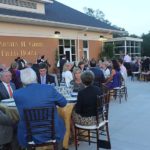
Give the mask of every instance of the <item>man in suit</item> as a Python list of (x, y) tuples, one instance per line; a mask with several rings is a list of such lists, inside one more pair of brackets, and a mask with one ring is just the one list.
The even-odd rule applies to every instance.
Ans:
[(39, 74), (37, 75), (38, 83), (43, 84), (53, 84), (51, 83), (57, 84), (55, 82), (55, 78), (47, 73), (47, 67), (45, 63), (43, 63), (39, 65)]
[[(38, 84), (37, 83), (37, 77), (35, 72), (31, 68), (27, 68), (23, 70), (21, 70), (21, 80), (24, 85), (28, 85), (25, 88), (19, 89), (14, 92), (14, 99), (19, 112), (20, 118), (18, 126), (18, 139), (21, 146), (25, 147), (27, 146), (26, 135), (26, 125), (24, 119), (23, 109), (25, 108), (40, 107), (48, 107), (52, 105), (55, 107), (55, 124), (54, 122), (55, 126), (56, 141), (59, 143), (63, 140), (65, 132), (65, 128), (63, 120), (60, 118), (57, 112), (57, 108), (56, 105), (60, 107), (64, 107), (67, 103), (66, 99), (59, 93), (56, 90), (53, 86), (45, 84), (44, 85)], [(50, 137), (47, 137), (47, 134), (45, 133), (46, 135), (39, 136), (35, 135), (33, 139), (35, 143), (41, 143), (49, 140)]]
[(1, 79), (0, 86), (0, 101), (4, 99), (7, 99), (12, 97), (13, 95), (13, 93), (16, 88), (15, 89), (15, 84), (10, 82), (11, 80), (11, 75), (10, 71), (4, 70), (5, 71), (1, 71), (0, 74), (0, 81)]

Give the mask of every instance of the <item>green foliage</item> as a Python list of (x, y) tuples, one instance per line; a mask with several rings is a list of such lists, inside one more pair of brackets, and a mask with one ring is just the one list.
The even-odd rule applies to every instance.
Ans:
[(105, 43), (103, 52), (101, 53), (101, 57), (105, 57), (109, 59), (112, 59), (114, 56), (114, 51), (113, 53), (114, 45), (109, 43)]
[(150, 56), (150, 30), (148, 34), (143, 34), (141, 38), (143, 39), (142, 46), (142, 56)]

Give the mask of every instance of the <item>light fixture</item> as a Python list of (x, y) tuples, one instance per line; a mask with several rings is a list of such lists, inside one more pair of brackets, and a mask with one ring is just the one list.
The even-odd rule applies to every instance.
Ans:
[(100, 38), (104, 38), (104, 36), (102, 35), (100, 35)]
[(56, 34), (54, 35), (59, 35), (61, 33), (58, 31), (53, 32)]

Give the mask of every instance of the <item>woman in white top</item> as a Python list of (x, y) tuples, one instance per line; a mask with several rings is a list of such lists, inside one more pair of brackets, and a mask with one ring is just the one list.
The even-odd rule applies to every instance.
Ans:
[(66, 84), (68, 88), (70, 85), (70, 80), (71, 82), (73, 80), (73, 76), (70, 70), (71, 70), (72, 66), (73, 65), (69, 62), (68, 62), (64, 64), (63, 68), (62, 77), (62, 82), (63, 80)]

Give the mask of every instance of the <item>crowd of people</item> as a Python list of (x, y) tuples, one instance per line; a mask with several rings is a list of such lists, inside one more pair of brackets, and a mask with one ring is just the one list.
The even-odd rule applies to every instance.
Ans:
[[(19, 122), (15, 124), (1, 109), (0, 112), (0, 135), (4, 134), (4, 130), (6, 130), (5, 133), (9, 131), (8, 128), (10, 129), (10, 134), (8, 134), (12, 140), (5, 140), (2, 143), (0, 137), (0, 145), (3, 145), (3, 150), (8, 148), (8, 143), (13, 143), (12, 142), (17, 132), (18, 136), (19, 145), (24, 148), (27, 146), (26, 135), (25, 123), (23, 115), (23, 109), (28, 108), (40, 106), (40, 107), (54, 105), (55, 107), (55, 122), (56, 140), (60, 146), (64, 137), (65, 131), (65, 127), (64, 123), (62, 119), (59, 115), (57, 111), (57, 107), (65, 107), (67, 103), (66, 98), (57, 91), (53, 85), (56, 85), (56, 82), (53, 76), (49, 73), (48, 68), (51, 66), (45, 58), (44, 60), (44, 55), (38, 58), (36, 64), (28, 63), (24, 59), (19, 57), (13, 62), (9, 68), (6, 67), (6, 65), (0, 65), (0, 101), (5, 99), (14, 98), (20, 117)], [(60, 61), (58, 66), (59, 70), (59, 83), (62, 82), (66, 84), (66, 87), (72, 87), (74, 92), (78, 92), (77, 102), (76, 103), (72, 115), (75, 122), (82, 125), (90, 125), (95, 124), (96, 109), (96, 105), (97, 95), (103, 94), (103, 86), (109, 90), (110, 90), (116, 87), (120, 87), (123, 81), (126, 82), (127, 74), (131, 68), (132, 64), (137, 65), (138, 67), (142, 66), (143, 71), (149, 71), (150, 62), (148, 57), (141, 61), (137, 59), (132, 63), (129, 55), (124, 57), (124, 59), (105, 60), (105, 61), (100, 60), (98, 61), (93, 58), (89, 62), (87, 59), (83, 59), (76, 65), (66, 60), (65, 54)], [(47, 135), (44, 137), (34, 137), (35, 142), (40, 143), (48, 139)], [(17, 150), (15, 146), (15, 148), (10, 144), (13, 149)], [(13, 133), (13, 130), (18, 131)], [(59, 145), (59, 150), (62, 149)]]

